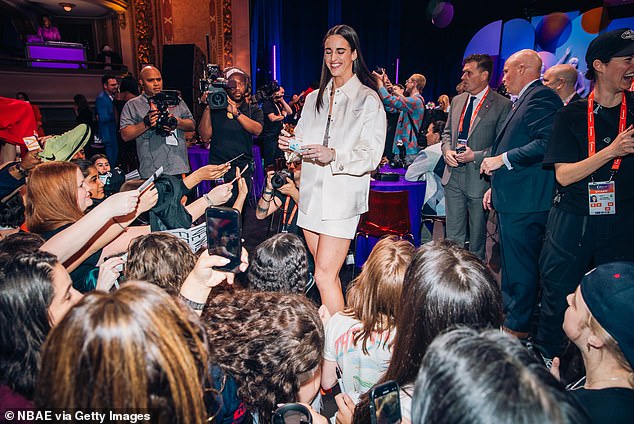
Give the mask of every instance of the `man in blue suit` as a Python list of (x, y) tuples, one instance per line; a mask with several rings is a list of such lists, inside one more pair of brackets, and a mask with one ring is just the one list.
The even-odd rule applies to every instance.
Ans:
[(487, 209), (495, 208), (498, 212), (502, 262), (502, 288), (505, 317), (504, 326), (507, 331), (520, 338), (528, 338), (531, 327), (531, 317), (536, 300), (539, 274), (538, 260), (542, 246), (547, 218), (552, 203), (554, 184), (554, 173), (552, 169), (544, 169), (542, 164), (555, 114), (564, 105), (556, 93), (541, 83), (540, 76), (542, 60), (534, 50), (522, 50), (512, 55), (504, 65), (504, 83), (509, 93), (518, 97), (501, 128), (493, 144), (491, 157), (483, 159), (481, 172), (491, 176), (492, 188), (484, 195), (483, 206)]
[(102, 78), (103, 91), (96, 97), (96, 107), (99, 129), (99, 135), (105, 148), (109, 163), (114, 167), (117, 163), (118, 152), (117, 135), (117, 125), (115, 117), (114, 106), (113, 100), (118, 90), (118, 83), (115, 77), (111, 75), (104, 75)]

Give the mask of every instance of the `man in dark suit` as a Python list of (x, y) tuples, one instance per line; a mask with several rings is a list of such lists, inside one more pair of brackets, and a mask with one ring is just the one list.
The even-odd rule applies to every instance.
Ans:
[(118, 154), (117, 133), (117, 125), (115, 116), (113, 99), (118, 90), (118, 83), (115, 77), (111, 75), (103, 75), (102, 80), (103, 91), (99, 93), (96, 99), (96, 107), (99, 129), (99, 135), (105, 148), (108, 160), (112, 167), (116, 167)]
[(442, 180), (445, 190), (446, 214), (446, 238), (455, 242), (460, 246), (464, 246), (467, 236), (467, 221), (469, 232), (468, 237), (470, 250), (485, 260), (486, 223), (487, 213), (481, 205), (484, 194), (490, 186), (489, 182), (480, 176), (480, 166), (484, 158), (490, 155), (490, 149), (511, 107), (511, 102), (507, 99), (489, 88), (488, 84), (492, 73), (493, 61), (489, 55), (475, 53), (464, 60), (462, 79), (465, 92), (452, 99), (448, 121), (442, 136), (442, 150), (446, 165)]
[(521, 339), (528, 337), (531, 326), (531, 318), (537, 295), (537, 284), (539, 276), (538, 260), (543, 241), (545, 227), (553, 196), (554, 182), (554, 173), (552, 169), (543, 169), (542, 163), (556, 111), (562, 107), (562, 100), (551, 90), (539, 81), (542, 62), (538, 54), (532, 50), (522, 50), (512, 55), (505, 63), (503, 81), (509, 93), (518, 97), (506, 119), (493, 145), (491, 157), (483, 159), (480, 171), (491, 176), (492, 186), (485, 194), (483, 201), (485, 209), (495, 208), (498, 212), (502, 263), (502, 288), (505, 317), (504, 328)]
[(570, 103), (581, 99), (582, 97), (575, 91), (575, 87), (578, 76), (577, 69), (573, 66), (569, 64), (560, 64), (551, 67), (543, 74), (543, 84), (555, 91), (562, 101), (564, 106)]

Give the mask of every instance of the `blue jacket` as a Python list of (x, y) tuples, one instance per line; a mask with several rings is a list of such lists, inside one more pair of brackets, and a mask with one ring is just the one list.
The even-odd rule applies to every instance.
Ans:
[(98, 118), (99, 131), (99, 135), (104, 143), (105, 144), (112, 143), (116, 143), (117, 139), (115, 114), (114, 113), (114, 104), (108, 95), (108, 94), (103, 91), (96, 97), (96, 110)]

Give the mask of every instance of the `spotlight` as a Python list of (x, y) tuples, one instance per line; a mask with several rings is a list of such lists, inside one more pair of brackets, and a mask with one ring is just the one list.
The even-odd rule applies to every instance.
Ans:
[(67, 12), (71, 12), (74, 7), (76, 6), (75, 4), (62, 2), (63, 3), (59, 3), (59, 7), (60, 6)]

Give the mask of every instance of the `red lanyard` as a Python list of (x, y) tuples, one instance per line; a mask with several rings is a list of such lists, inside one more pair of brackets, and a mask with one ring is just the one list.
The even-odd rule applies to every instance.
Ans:
[[(588, 156), (591, 157), (596, 153), (596, 140), (594, 112), (594, 91), (592, 91), (588, 98)], [(618, 134), (622, 133), (626, 129), (627, 107), (625, 92), (623, 93), (620, 111)], [(614, 173), (619, 170), (622, 158), (616, 158), (613, 162), (611, 170)]]
[[(472, 114), (470, 122), (470, 128), (479, 111), (483, 104), (489, 91), (489, 87), (487, 86), (486, 92), (473, 113)], [(470, 98), (468, 98), (462, 111), (459, 123), (458, 133), (462, 133), (463, 123), (467, 107), (470, 100)]]

